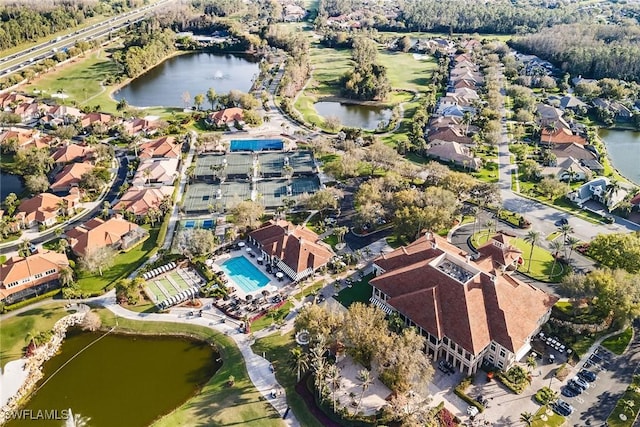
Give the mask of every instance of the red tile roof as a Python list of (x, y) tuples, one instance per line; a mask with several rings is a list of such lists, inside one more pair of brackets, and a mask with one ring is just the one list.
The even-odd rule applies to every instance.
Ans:
[(332, 258), (334, 254), (331, 249), (319, 240), (318, 235), (305, 227), (301, 226), (296, 226), (287, 221), (271, 221), (258, 229), (250, 233), (250, 236), (259, 243), (264, 251), (268, 254), (279, 258), (296, 273), (302, 272), (308, 268), (316, 269), (324, 265)]
[[(69, 262), (65, 254), (58, 253), (50, 251), (39, 252), (27, 257), (12, 257), (0, 266), (0, 299), (3, 299), (10, 295), (27, 288), (52, 281), (58, 278), (58, 273), (61, 268), (69, 266)], [(8, 290), (7, 285), (21, 280), (26, 282), (13, 286)], [(54, 274), (44, 275), (44, 272), (55, 270)], [(35, 279), (35, 274), (42, 274), (42, 277)]]
[(232, 124), (236, 121), (242, 121), (244, 117), (243, 109), (236, 107), (232, 107), (234, 108), (229, 108), (212, 113), (208, 116), (210, 121), (217, 126), (220, 126), (228, 124)]
[(546, 144), (571, 144), (573, 143), (581, 145), (586, 145), (587, 142), (586, 139), (578, 135), (574, 135), (571, 130), (563, 128), (552, 130), (544, 128), (541, 133), (540, 142)]
[[(387, 303), (412, 320), (429, 333), (439, 338), (447, 337), (473, 354), (478, 354), (493, 340), (513, 352), (517, 352), (538, 327), (538, 322), (548, 311), (557, 299), (532, 286), (500, 273), (483, 263), (478, 263), (464, 258), (466, 254), (439, 236), (431, 236), (429, 240), (424, 236), (410, 245), (398, 249), (375, 260), (375, 264), (386, 271), (371, 281), (371, 285), (379, 289), (389, 297)], [(468, 280), (464, 283), (443, 272), (438, 268), (445, 259), (470, 272)]]
[(176, 138), (171, 136), (166, 136), (144, 143), (140, 147), (139, 157), (143, 159), (148, 158), (158, 158), (162, 157), (169, 158), (180, 158), (182, 147), (182, 143), (176, 142)]
[(125, 220), (117, 216), (105, 221), (99, 218), (94, 218), (80, 226), (68, 231), (66, 234), (69, 238), (71, 247), (75, 253), (81, 256), (94, 249), (117, 244), (128, 233), (139, 228), (138, 225)]

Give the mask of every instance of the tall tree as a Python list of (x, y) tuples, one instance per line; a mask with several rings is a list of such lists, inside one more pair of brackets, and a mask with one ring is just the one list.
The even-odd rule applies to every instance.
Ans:
[(301, 381), (301, 374), (308, 370), (309, 366), (309, 355), (305, 352), (299, 347), (295, 347), (290, 350), (289, 355), (289, 365), (292, 371), (296, 373), (297, 382)]
[(530, 271), (533, 258), (533, 253), (535, 246), (539, 243), (540, 239), (540, 232), (532, 230), (530, 230), (526, 235), (524, 238), (525, 242), (529, 243), (531, 246), (529, 257), (529, 261), (527, 271), (528, 274)]

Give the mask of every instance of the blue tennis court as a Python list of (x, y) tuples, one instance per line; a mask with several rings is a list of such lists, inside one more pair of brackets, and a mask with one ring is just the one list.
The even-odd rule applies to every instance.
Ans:
[(209, 219), (202, 221), (202, 228), (205, 229), (211, 229), (213, 226), (213, 220)]
[(184, 228), (194, 228), (195, 226), (195, 221), (191, 220), (184, 222)]
[(270, 279), (265, 275), (248, 260), (243, 255), (230, 259), (221, 264), (221, 267), (230, 279), (246, 293), (250, 293), (256, 291), (265, 286), (269, 283)]
[(231, 140), (230, 145), (230, 152), (245, 151), (254, 151), (277, 150), (282, 150), (284, 146), (283, 140), (279, 139), (263, 139), (259, 140)]

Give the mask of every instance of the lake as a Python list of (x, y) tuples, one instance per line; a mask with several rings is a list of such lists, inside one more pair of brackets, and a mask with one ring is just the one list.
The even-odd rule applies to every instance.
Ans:
[(11, 193), (15, 193), (19, 196), (24, 190), (24, 185), (22, 179), (16, 175), (3, 172), (0, 172), (0, 201), (4, 201), (7, 195)]
[(623, 176), (637, 184), (640, 184), (640, 132), (627, 130), (618, 130), (600, 129), (599, 135), (606, 145), (607, 152), (612, 164)]
[(362, 128), (368, 130), (375, 130), (380, 122), (388, 122), (392, 115), (392, 110), (389, 108), (377, 106), (349, 104), (345, 104), (337, 102), (317, 102), (314, 106), (318, 114), (326, 118), (330, 116), (334, 116), (339, 118), (342, 125), (348, 127)]
[[(167, 414), (190, 398), (210, 379), (220, 366), (216, 361), (219, 356), (215, 349), (203, 342), (174, 337), (162, 337), (119, 335), (106, 336), (86, 349), (55, 375), (32, 397), (24, 408), (28, 410), (63, 410), (70, 408), (74, 413), (91, 418), (87, 425), (94, 427), (129, 426), (147, 426), (162, 415)], [(80, 350), (98, 339), (103, 334), (82, 332), (74, 330), (68, 333), (60, 353), (45, 363), (43, 372), (47, 378)], [(7, 423), (12, 427), (34, 425), (33, 421), (20, 420)], [(37, 425), (60, 427), (63, 422), (38, 420)]]
[(193, 97), (198, 94), (205, 94), (205, 108), (210, 104), (206, 101), (206, 93), (209, 88), (214, 88), (217, 94), (223, 94), (235, 89), (246, 93), (250, 90), (253, 77), (258, 75), (259, 71), (258, 59), (247, 55), (203, 52), (197, 52), (179, 55), (169, 58), (132, 81), (113, 94), (113, 98), (119, 101), (124, 98), (131, 105), (141, 107), (159, 106), (172, 107), (186, 107), (182, 98), (185, 92), (189, 92), (191, 99), (189, 107), (193, 106)]

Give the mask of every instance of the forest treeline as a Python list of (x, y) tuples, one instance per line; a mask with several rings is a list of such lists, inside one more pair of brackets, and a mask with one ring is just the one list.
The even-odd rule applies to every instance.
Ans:
[(629, 81), (640, 81), (640, 26), (634, 25), (619, 26), (613, 25), (596, 25), (575, 24), (571, 25), (561, 25), (541, 30), (540, 32), (515, 39), (509, 43), (512, 47), (522, 52), (534, 54), (555, 64), (563, 70), (575, 76), (580, 75), (591, 78), (600, 79), (606, 77), (616, 78)]
[(23, 1), (11, 3), (5, 2), (0, 5), (0, 50), (8, 49), (24, 43), (46, 37), (59, 31), (76, 27), (92, 17), (100, 15), (107, 16), (122, 12), (131, 8), (137, 7), (143, 4), (143, 0), (112, 0), (92, 1), (88, 0), (50, 1), (41, 1)]
[(154, 66), (161, 61), (175, 49), (174, 45), (175, 33), (169, 29), (162, 29), (151, 24), (147, 21), (143, 21), (138, 25), (136, 30), (131, 32), (132, 36), (125, 43), (125, 48), (113, 53), (113, 58), (122, 68), (125, 74), (129, 77), (134, 77)]

